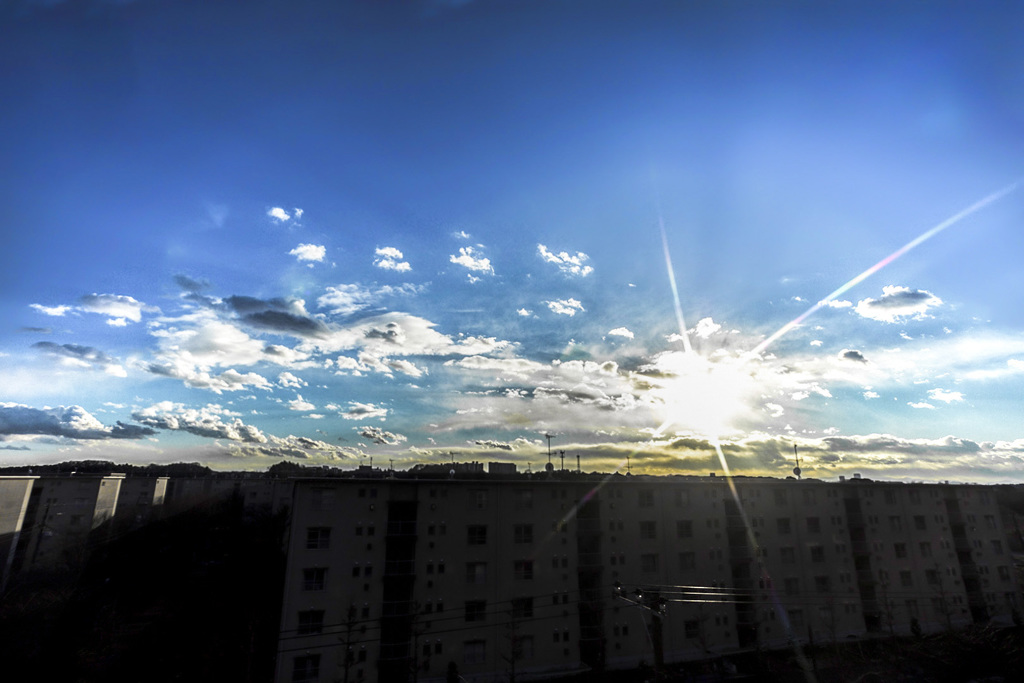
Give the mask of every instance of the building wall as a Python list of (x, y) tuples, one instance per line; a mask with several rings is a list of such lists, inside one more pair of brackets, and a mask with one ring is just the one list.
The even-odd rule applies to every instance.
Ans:
[(9, 579), (13, 566), (15, 553), (22, 531), (25, 516), (34, 482), (37, 477), (16, 476), (14, 477), (0, 477), (0, 593), (2, 593)]
[(822, 643), (891, 632), (910, 633), (913, 618), (924, 632), (989, 620), (1007, 624), (1018, 592), (994, 496), (985, 487), (754, 479), (734, 479), (737, 501), (725, 479), (622, 477), (562, 480), (539, 475), (533, 480), (299, 480), (295, 485), (277, 677), (279, 681), (344, 679), (346, 643), (352, 654), (347, 666), (349, 680), (402, 681), (415, 666), (419, 681), (442, 681), (451, 662), (466, 681), (481, 681), (540, 678), (591, 668), (617, 669), (695, 659), (757, 647), (782, 647), (794, 641)]

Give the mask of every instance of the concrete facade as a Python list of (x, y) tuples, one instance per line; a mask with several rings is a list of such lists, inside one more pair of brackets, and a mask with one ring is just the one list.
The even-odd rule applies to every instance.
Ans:
[(467, 682), (540, 679), (588, 669), (623, 669), (813, 641), (817, 643), (958, 627), (973, 622), (1009, 624), (1020, 595), (993, 493), (983, 486), (737, 479), (731, 484), (722, 478), (574, 477), (556, 475), (512, 480), (421, 480), (379, 479), (297, 480), (295, 488), (278, 661), (277, 681), (398, 680), (443, 681), (452, 665)]

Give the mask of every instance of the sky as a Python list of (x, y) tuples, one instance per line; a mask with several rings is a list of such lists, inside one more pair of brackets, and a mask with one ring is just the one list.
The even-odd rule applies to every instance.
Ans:
[(805, 476), (832, 480), (840, 475), (918, 481), (1024, 481), (1024, 268), (1024, 6), (1014, 2), (615, 2), (464, 0), (381, 3), (321, 1), (9, 0), (0, 6), (0, 463), (13, 465), (86, 459), (136, 463), (198, 461), (218, 469), (262, 469), (281, 461), (346, 467), (499, 460), (537, 471), (564, 450), (566, 468), (637, 473), (790, 475), (796, 446)]

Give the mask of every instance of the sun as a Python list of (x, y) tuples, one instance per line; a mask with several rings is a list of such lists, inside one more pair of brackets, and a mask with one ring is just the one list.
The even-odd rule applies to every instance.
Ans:
[(734, 431), (740, 423), (752, 417), (751, 402), (759, 393), (753, 376), (741, 359), (725, 355), (715, 356), (714, 361), (695, 352), (671, 351), (660, 355), (651, 366), (657, 373), (650, 381), (656, 386), (651, 390), (651, 396), (658, 405), (661, 423), (656, 432), (660, 435), (669, 432), (686, 432), (715, 438)]

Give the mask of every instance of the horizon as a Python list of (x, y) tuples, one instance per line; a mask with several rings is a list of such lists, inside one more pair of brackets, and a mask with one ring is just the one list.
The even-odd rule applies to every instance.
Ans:
[(1011, 3), (809, 7), (803, 3), (558, 3), (437, 0), (397, 7), (305, 0), (243, 8), (227, 2), (21, 0), (0, 8), (3, 189), (5, 246), (0, 273), (0, 467), (107, 458), (133, 464), (197, 462), (218, 470), (263, 470), (279, 461), (354, 468), (372, 459), (405, 468), (455, 458), (544, 468), (550, 448), (602, 470), (663, 474), (788, 476), (797, 447), (805, 478), (870, 476), (902, 481), (1024, 482), (1024, 312), (1017, 295), (1024, 287), (1024, 167), (1024, 77), (1011, 66), (1024, 60), (1024, 8)]

